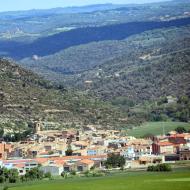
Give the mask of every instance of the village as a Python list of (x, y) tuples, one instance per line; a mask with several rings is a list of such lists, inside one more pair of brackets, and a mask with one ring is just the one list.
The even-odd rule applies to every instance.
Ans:
[(0, 166), (9, 169), (17, 169), (20, 175), (25, 175), (28, 170), (40, 166), (40, 169), (45, 173), (49, 172), (53, 176), (61, 175), (64, 172), (81, 172), (90, 171), (92, 167), (103, 171), (106, 169), (104, 163), (111, 154), (119, 155), (125, 158), (125, 162), (124, 169), (130, 169), (147, 168), (148, 166), (160, 163), (168, 163), (183, 160), (190, 160), (190, 133), (185, 133), (179, 134), (173, 130), (166, 135), (156, 136), (157, 137), (143, 139), (137, 138), (131, 136), (123, 135), (121, 131), (113, 130), (101, 130), (89, 125), (81, 130), (71, 129), (61, 131), (57, 130), (43, 130), (43, 122), (40, 121), (35, 123), (35, 133), (29, 137), (27, 137), (25, 141), (10, 143), (1, 142), (0, 147)]

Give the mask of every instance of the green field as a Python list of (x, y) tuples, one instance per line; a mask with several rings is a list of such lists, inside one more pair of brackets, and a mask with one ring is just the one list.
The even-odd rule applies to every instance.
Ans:
[(190, 189), (190, 170), (188, 171), (175, 172), (167, 173), (158, 173), (136, 172), (131, 172), (120, 174), (115, 175), (107, 177), (93, 178), (83, 178), (52, 181), (43, 182), (39, 182), (39, 184), (35, 185), (31, 185), (21, 186), (10, 188), (12, 190), (175, 190)]
[(151, 134), (158, 135), (163, 134), (163, 128), (166, 134), (168, 132), (174, 130), (178, 127), (185, 127), (188, 131), (190, 128), (190, 123), (176, 122), (148, 122), (140, 126), (127, 131), (127, 134), (133, 136), (137, 137), (141, 137), (148, 133), (153, 133)]

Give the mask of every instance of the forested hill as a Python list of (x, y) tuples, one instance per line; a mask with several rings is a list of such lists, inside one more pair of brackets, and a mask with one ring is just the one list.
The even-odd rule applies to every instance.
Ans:
[[(189, 26), (186, 27), (165, 29), (163, 30), (157, 30), (143, 33), (143, 34), (132, 37), (125, 41), (125, 45), (121, 41), (121, 45), (124, 49), (120, 55), (116, 52), (115, 57), (102, 63), (101, 64), (91, 68), (89, 71), (80, 73), (80, 75), (67, 76), (65, 81), (72, 86), (85, 89), (85, 81), (91, 81), (90, 91), (94, 93), (98, 96), (104, 99), (112, 99), (118, 97), (124, 97), (130, 101), (136, 102), (143, 102), (147, 100), (155, 100), (160, 97), (171, 95), (177, 97), (183, 95), (190, 95), (190, 38)], [(103, 54), (103, 47), (102, 52)]]
[(8, 124), (16, 122), (28, 123), (29, 122), (41, 119), (44, 121), (59, 123), (62, 127), (81, 126), (89, 124), (95, 124), (106, 127), (116, 127), (123, 123), (119, 120), (126, 116), (116, 107), (112, 106), (108, 103), (103, 102), (88, 96), (81, 92), (67, 91), (61, 86), (54, 86), (33, 73), (22, 68), (4, 59), (0, 59), (0, 119), (1, 123), (8, 123)]
[(180, 96), (189, 92), (190, 86), (189, 82), (190, 64), (189, 51), (190, 53), (190, 26), (183, 27), (174, 27), (148, 31), (138, 35), (132, 36), (125, 40), (117, 41), (107, 41), (95, 43), (91, 43), (87, 45), (73, 47), (50, 56), (44, 57), (38, 60), (23, 60), (21, 64), (45, 76), (49, 79), (58, 82), (63, 83), (69, 87), (86, 90), (86, 86), (85, 81), (92, 81), (89, 90), (97, 96), (107, 100), (111, 100), (116, 97), (124, 97), (135, 102), (142, 102), (151, 99), (156, 99), (163, 96), (168, 95)]
[(75, 29), (50, 36), (42, 38), (40, 38), (35, 41), (31, 43), (18, 42), (10, 41), (0, 41), (1, 46), (0, 47), (0, 52), (3, 52), (4, 55), (17, 59), (21, 59), (27, 57), (32, 57), (33, 55), (44, 56), (55, 53), (59, 51), (73, 46), (94, 42), (109, 40), (121, 40), (126, 38), (132, 35), (141, 33), (145, 31), (150, 30), (169, 27), (177, 27), (184, 26), (190, 23), (190, 18), (183, 18), (181, 19), (173, 20), (169, 21), (155, 22), (135, 22), (120, 24), (110, 25), (98, 27), (90, 27)]

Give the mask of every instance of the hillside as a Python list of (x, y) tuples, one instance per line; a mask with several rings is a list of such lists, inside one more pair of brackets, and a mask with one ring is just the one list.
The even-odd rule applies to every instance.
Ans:
[[(28, 71), (5, 60), (1, 60), (1, 109), (1, 117), (3, 121), (20, 120), (27, 122), (42, 119), (48, 121), (57, 122), (63, 126), (71, 126), (91, 124), (99, 124), (103, 127), (132, 127), (147, 121), (173, 121), (188, 122), (190, 118), (190, 84), (189, 80), (190, 74), (190, 7), (189, 0), (179, 1), (138, 5), (101, 5), (79, 8), (61, 9), (49, 10), (30, 11), (14, 13), (0, 13), (0, 56), (10, 57), (17, 60), (21, 66), (32, 71)], [(176, 100), (171, 106), (166, 100), (168, 95)], [(31, 72), (35, 72), (51, 82), (46, 81)]]
[(70, 47), (88, 43), (92, 42), (96, 42), (110, 40), (122, 40), (133, 35), (138, 34), (150, 30), (165, 28), (172, 27), (177, 27), (184, 26), (190, 24), (190, 18), (183, 18), (179, 19), (166, 21), (148, 22), (134, 22), (119, 24), (109, 25), (97, 27), (89, 27), (74, 29), (57, 34), (46, 37), (39, 38), (36, 40), (30, 43), (10, 41), (0, 41), (1, 45), (0, 52), (4, 52), (5, 56), (11, 57), (16, 59), (20, 59), (28, 57), (32, 57), (34, 55), (38, 55), (39, 57), (48, 55), (53, 54), (61, 50), (66, 49)]
[(143, 137), (148, 134), (150, 135), (151, 134), (156, 135), (160, 135), (164, 133), (169, 133), (167, 132), (173, 131), (178, 127), (184, 127), (187, 131), (190, 130), (190, 125), (189, 123), (179, 122), (147, 122), (149, 123), (145, 123), (139, 127), (136, 127), (130, 130), (127, 130), (127, 134), (134, 137), (139, 138)]
[(108, 103), (100, 101), (96, 99), (91, 98), (83, 93), (79, 92), (69, 91), (60, 86), (56, 87), (31, 72), (24, 69), (6, 60), (0, 59), (0, 119), (1, 123), (7, 123), (7, 126), (11, 126), (11, 123), (16, 123), (21, 122), (22, 124), (32, 122), (36, 120), (42, 119), (43, 121), (59, 123), (58, 124), (63, 127), (68, 127), (81, 126), (89, 124), (103, 125), (103, 127), (116, 127), (122, 124), (122, 117), (127, 117), (116, 108)]
[(188, 17), (188, 13), (190, 8), (189, 0), (177, 0), (170, 2), (165, 2), (144, 4), (140, 5), (135, 4), (131, 5), (118, 5), (106, 4), (89, 6), (81, 7), (59, 8), (52, 9), (48, 10), (32, 10), (28, 11), (6, 12), (0, 13), (0, 39), (15, 41), (23, 41), (27, 42), (33, 40), (43, 37), (66, 31), (73, 29), (85, 27), (99, 26), (103, 26), (121, 23), (147, 21), (159, 21), (170, 20), (180, 18)]
[(27, 59), (22, 61), (21, 64), (45, 76), (49, 79), (62, 82), (67, 86), (74, 87), (81, 89), (86, 89), (85, 81), (93, 81), (90, 87), (90, 91), (96, 95), (104, 99), (111, 99), (123, 96), (133, 101), (141, 101), (158, 98), (162, 96), (169, 95), (177, 96), (189, 93), (190, 84), (188, 79), (190, 71), (189, 65), (189, 53), (190, 49), (189, 36), (190, 26), (183, 27), (174, 27), (156, 30), (148, 31), (141, 34), (132, 36), (127, 39), (119, 41), (107, 41), (95, 43), (70, 48), (54, 55), (45, 57), (35, 61), (29, 60)]

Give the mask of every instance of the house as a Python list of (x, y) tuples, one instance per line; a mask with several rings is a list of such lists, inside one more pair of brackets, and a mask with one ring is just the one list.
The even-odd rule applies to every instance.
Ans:
[(73, 151), (72, 155), (75, 156), (87, 156), (87, 150), (85, 149), (80, 150), (82, 149), (80, 149), (78, 150)]
[(120, 154), (120, 155), (125, 157), (126, 160), (134, 160), (136, 155), (133, 147), (129, 146), (131, 147), (127, 147), (123, 149), (121, 149)]
[(5, 157), (5, 145), (6, 144), (2, 143), (0, 145), (0, 159), (4, 159)]
[[(43, 166), (62, 166), (64, 172), (79, 171), (85, 171), (93, 166), (100, 167), (107, 157), (106, 155), (99, 155), (97, 156), (69, 156), (61, 157), (43, 158), (36, 158), (35, 161)], [(43, 170), (47, 171), (52, 169), (47, 167)], [(58, 168), (54, 168), (53, 171), (58, 171)], [(60, 172), (60, 167), (59, 170)]]
[(127, 144), (127, 147), (131, 147), (131, 150), (133, 150), (135, 154), (135, 159), (138, 159), (140, 156), (145, 155), (151, 155), (152, 151), (152, 142), (151, 140), (143, 139), (131, 139), (133, 140), (129, 140)]
[(107, 153), (106, 147), (102, 146), (93, 146), (95, 147), (88, 148), (87, 151), (87, 155), (89, 156), (102, 155), (106, 154), (106, 151)]
[(76, 147), (76, 148), (83, 149), (87, 148), (89, 145), (89, 143), (85, 141), (76, 141), (78, 142), (74, 142), (72, 145)]
[(38, 164), (35, 160), (29, 159), (21, 159), (19, 160), (3, 160), (3, 167), (7, 168), (8, 169), (17, 169), (19, 173), (19, 175), (24, 175), (26, 172), (27, 171), (38, 166)]
[(190, 160), (190, 148), (188, 147), (184, 147), (186, 148), (182, 148), (179, 153), (180, 157), (180, 160)]
[(9, 155), (12, 150), (12, 145), (11, 144), (1, 143), (0, 144), (0, 159), (6, 159), (8, 155)]
[(68, 172), (75, 171), (75, 168), (74, 163), (65, 162), (63, 165), (63, 170), (64, 172)]
[(17, 169), (17, 170), (19, 173), (19, 175), (25, 175), (26, 173), (25, 164), (21, 163), (19, 164), (17, 164), (13, 166), (13, 169)]
[(54, 165), (44, 166), (40, 167), (40, 170), (44, 172), (45, 173), (51, 172), (50, 173), (52, 174), (50, 175), (56, 176), (61, 175), (63, 171), (63, 165), (61, 164), (56, 164)]
[(141, 156), (139, 159), (139, 164), (142, 165), (153, 164), (162, 163), (166, 160), (164, 160), (164, 156), (149, 155), (145, 155), (147, 156)]
[(94, 165), (94, 161), (87, 159), (83, 159), (85, 160), (82, 160), (76, 163), (76, 171), (81, 172), (90, 170)]
[(169, 136), (167, 136), (164, 138), (160, 139), (156, 139), (152, 145), (153, 154), (179, 154), (180, 149), (185, 145), (187, 144), (187, 140), (185, 138), (185, 134), (173, 134)]
[(168, 141), (171, 142), (175, 144), (186, 144), (185, 134), (173, 134), (175, 135), (171, 135), (168, 137)]
[(157, 155), (160, 154), (174, 154), (174, 144), (170, 142), (156, 142), (152, 144), (152, 150), (153, 154)]
[(184, 138), (186, 141), (186, 146), (190, 148), (190, 134), (186, 134)]
[(30, 170), (34, 168), (38, 167), (38, 163), (36, 161), (32, 160), (30, 161), (29, 161), (25, 163), (25, 167), (26, 171)]
[(172, 96), (167, 96), (167, 103), (169, 104), (176, 103), (177, 102), (177, 98), (176, 98)]

